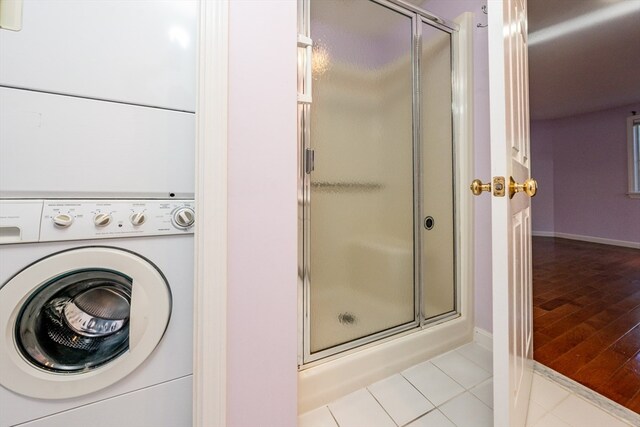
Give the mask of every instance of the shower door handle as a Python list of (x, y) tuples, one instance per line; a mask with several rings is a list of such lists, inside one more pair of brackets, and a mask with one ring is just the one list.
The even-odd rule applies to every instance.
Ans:
[(313, 149), (305, 149), (304, 164), (305, 174), (309, 174), (314, 171), (315, 167), (315, 153)]
[(304, 65), (304, 69), (302, 79), (302, 87), (298, 92), (297, 99), (298, 103), (307, 104), (312, 104), (312, 66), (313, 44), (312, 39), (302, 34), (298, 34), (297, 41), (297, 46), (304, 49), (304, 55), (299, 54), (299, 56), (303, 56), (302, 60)]

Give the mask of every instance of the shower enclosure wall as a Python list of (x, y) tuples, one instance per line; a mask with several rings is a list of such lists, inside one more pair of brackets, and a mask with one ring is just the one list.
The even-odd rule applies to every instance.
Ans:
[(461, 301), (460, 230), (460, 192), (456, 180), (460, 169), (458, 112), (460, 96), (457, 68), (458, 26), (400, 1), (372, 0), (300, 0), (298, 48), (299, 52), (300, 226), (300, 298), (301, 312), (299, 365), (304, 369), (365, 347), (457, 318), (463, 313)]

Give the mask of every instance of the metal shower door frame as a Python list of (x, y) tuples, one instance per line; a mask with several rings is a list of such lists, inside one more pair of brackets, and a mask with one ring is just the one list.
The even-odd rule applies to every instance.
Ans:
[[(306, 172), (306, 151), (311, 148), (310, 139), (310, 119), (312, 104), (311, 93), (298, 94), (298, 275), (298, 364), (300, 369), (308, 368), (393, 337), (446, 321), (459, 316), (460, 296), (457, 274), (454, 275), (455, 286), (455, 310), (427, 320), (425, 319), (422, 298), (422, 262), (421, 258), (422, 236), (422, 199), (421, 148), (422, 144), (420, 124), (420, 84), (421, 24), (425, 23), (451, 34), (452, 74), (452, 92), (456, 93), (454, 36), (458, 29), (458, 25), (400, 0), (366, 0), (397, 12), (410, 18), (413, 34), (411, 43), (412, 95), (413, 212), (414, 278), (414, 317), (413, 321), (359, 338), (312, 354), (310, 338), (310, 290), (312, 273), (310, 269), (310, 225), (311, 183), (310, 174)], [(298, 0), (298, 47), (305, 46), (305, 42), (310, 40), (310, 0)], [(298, 69), (311, 67), (311, 59), (307, 49), (303, 59), (298, 54)], [(458, 252), (458, 219), (454, 201), (455, 231), (455, 247)], [(299, 80), (299, 85), (305, 86), (304, 91), (311, 89), (310, 83)], [(454, 152), (456, 143), (455, 127), (452, 121)], [(454, 264), (457, 273), (458, 267), (454, 253)], [(452, 103), (457, 98), (452, 95)], [(456, 120), (453, 113), (452, 120)]]
[[(454, 230), (453, 240), (454, 244), (453, 260), (454, 268), (453, 276), (454, 284), (454, 309), (447, 312), (427, 318), (422, 300), (422, 295), (420, 295), (420, 324), (422, 328), (439, 324), (460, 316), (460, 309), (462, 305), (460, 287), (461, 266), (460, 259), (461, 237), (461, 218), (458, 208), (458, 173), (460, 166), (458, 140), (459, 142), (458, 127), (456, 123), (456, 105), (459, 101), (459, 94), (461, 90), (458, 80), (458, 63), (457, 56), (459, 25), (449, 22), (445, 26), (418, 13), (418, 53), (417, 68), (415, 72), (417, 88), (416, 93), (418, 115), (417, 119), (418, 133), (416, 137), (420, 151), (422, 147), (422, 139), (423, 135), (422, 122), (420, 115), (421, 99), (422, 92), (420, 88), (421, 83), (420, 78), (422, 51), (422, 23), (450, 34), (450, 50), (451, 60), (450, 64), (451, 78), (451, 112), (452, 148), (452, 183)], [(422, 294), (423, 276), (423, 260), (420, 256), (420, 268), (419, 287)], [(421, 198), (418, 209), (422, 209), (424, 204)], [(415, 228), (421, 231), (421, 222)], [(420, 222), (424, 216), (424, 212), (421, 213)], [(446, 26), (451, 24), (453, 28)], [(419, 176), (420, 182), (423, 176)]]

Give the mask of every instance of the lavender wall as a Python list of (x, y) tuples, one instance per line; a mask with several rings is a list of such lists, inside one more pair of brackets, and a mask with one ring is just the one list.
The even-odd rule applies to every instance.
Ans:
[(554, 165), (552, 135), (552, 127), (550, 121), (532, 121), (530, 130), (531, 136), (531, 161), (532, 166), (531, 175), (537, 180), (539, 188), (539, 192), (532, 201), (532, 228), (534, 232), (551, 233), (554, 231)]
[[(229, 93), (229, 267), (228, 310), (228, 426), (268, 425), (296, 426), (297, 398), (297, 275), (296, 78), (296, 2), (292, 0), (246, 0), (231, 2), (229, 17), (230, 38)], [(476, 176), (489, 179), (488, 61), (486, 29), (474, 29), (474, 112), (475, 164)], [(476, 228), (475, 291), (476, 325), (491, 331), (490, 202), (489, 197), (476, 199), (475, 224)], [(452, 1), (435, 0), (427, 2), (425, 8), (451, 19), (466, 11), (476, 12), (478, 21), (487, 22), (480, 12), (481, 0)], [(267, 22), (270, 31), (264, 31)]]
[[(640, 200), (627, 197), (627, 146), (626, 119), (632, 110), (640, 111), (640, 103), (632, 105), (560, 119), (532, 122), (532, 149), (536, 146), (532, 159), (534, 170), (552, 178), (552, 185), (549, 189), (541, 187), (541, 191), (552, 192), (553, 228), (554, 232), (640, 243)], [(537, 220), (538, 210), (548, 209), (544, 202), (538, 205), (537, 196), (533, 203), (534, 214), (533, 221), (534, 231), (544, 231), (549, 219)], [(538, 166), (538, 159), (534, 155), (539, 152), (552, 153), (552, 162), (543, 162)]]
[[(474, 27), (473, 37), (474, 95), (474, 161), (475, 177), (480, 178), (485, 182), (490, 180), (489, 100), (488, 47), (488, 36), (487, 29)], [(478, 197), (473, 199), (475, 204), (474, 227), (475, 227), (474, 296), (475, 326), (492, 332), (492, 302), (491, 237), (491, 202), (490, 197)], [(487, 18), (481, 11), (481, 6), (487, 2), (483, 0), (426, 0), (421, 7), (444, 18), (453, 19), (465, 12), (473, 12), (475, 16), (475, 22), (486, 24)]]
[(229, 217), (228, 350), (228, 426), (297, 426), (297, 174), (296, 105), (296, 2), (292, 0), (230, 1), (229, 22), (229, 141), (228, 164)]

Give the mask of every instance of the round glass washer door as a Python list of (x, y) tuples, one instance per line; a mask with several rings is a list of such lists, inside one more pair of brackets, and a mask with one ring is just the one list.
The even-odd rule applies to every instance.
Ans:
[(117, 382), (138, 367), (153, 351), (164, 335), (171, 313), (171, 293), (165, 278), (156, 266), (141, 256), (126, 250), (108, 247), (84, 247), (56, 253), (32, 264), (21, 271), (4, 284), (0, 290), (0, 385), (26, 396), (49, 399), (59, 399), (79, 396), (93, 392)]

